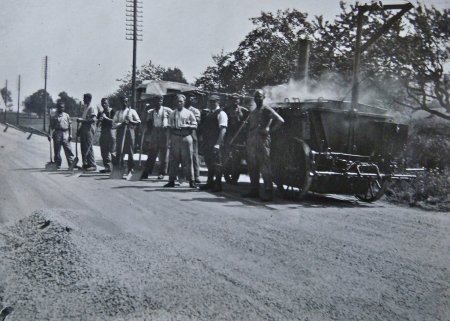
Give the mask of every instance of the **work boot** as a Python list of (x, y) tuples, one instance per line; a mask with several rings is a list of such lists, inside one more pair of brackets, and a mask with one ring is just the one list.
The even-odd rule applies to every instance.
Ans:
[(111, 171), (111, 169), (107, 168), (104, 169), (99, 171), (101, 173), (110, 173)]
[(163, 174), (159, 174), (157, 178), (159, 180), (164, 179), (164, 175)]
[(207, 181), (207, 183), (201, 186), (200, 185), (200, 190), (209, 190), (213, 188), (213, 183), (212, 183), (209, 181)]
[(163, 187), (167, 188), (171, 188), (175, 187), (175, 182), (173, 181), (169, 181), (168, 183), (163, 186)]
[(201, 184), (201, 182), (199, 178), (197, 178), (193, 181), (197, 184)]
[(211, 190), (212, 193), (217, 193), (222, 191), (222, 185), (220, 184), (216, 184)]
[(248, 192), (249, 193), (242, 194), (242, 197), (247, 198), (257, 198), (259, 197), (259, 193), (258, 190), (253, 190), (253, 189)]
[(260, 199), (260, 200), (265, 202), (269, 202), (273, 200), (273, 193), (270, 189), (269, 191), (265, 191), (261, 194)]
[(193, 180), (190, 180), (189, 182), (189, 186), (190, 188), (194, 188), (197, 189), (198, 187), (196, 184)]
[(96, 167), (94, 166), (88, 166), (90, 167), (86, 167), (85, 170), (86, 171), (91, 171), (89, 172), (93, 171), (96, 171)]
[(148, 179), (149, 175), (149, 172), (146, 170), (144, 170), (141, 176), (141, 179)]

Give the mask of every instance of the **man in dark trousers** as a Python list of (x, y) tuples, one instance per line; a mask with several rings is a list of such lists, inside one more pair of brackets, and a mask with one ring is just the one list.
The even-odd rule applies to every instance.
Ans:
[(209, 105), (210, 111), (206, 117), (202, 121), (202, 136), (205, 150), (204, 151), (205, 162), (208, 169), (208, 174), (207, 183), (199, 188), (203, 190), (210, 190), (213, 192), (220, 192), (222, 189), (221, 181), (222, 175), (222, 153), (224, 138), (227, 130), (228, 122), (228, 118), (225, 112), (220, 107), (220, 98), (213, 94), (209, 99)]
[[(262, 104), (265, 97), (262, 90), (256, 90), (254, 97), (256, 108), (250, 112), (248, 120), (248, 135), (246, 143), (247, 153), (247, 161), (251, 185), (251, 189), (249, 193), (242, 195), (245, 197), (260, 197), (264, 201), (270, 201), (273, 197), (273, 188), (271, 167), (270, 158), (270, 147), (271, 141), (270, 132), (276, 130), (284, 123), (284, 119), (270, 107)], [(259, 186), (260, 172), (264, 181), (264, 189), (262, 194), (259, 193)]]
[(112, 128), (113, 124), (113, 120), (115, 112), (109, 105), (107, 98), (102, 98), (101, 103), (103, 111), (99, 112), (98, 116), (98, 125), (101, 126), (101, 132), (99, 141), (102, 159), (103, 159), (104, 169), (99, 172), (103, 173), (111, 173), (111, 155), (114, 155), (115, 151), (115, 139)]
[(154, 98), (154, 108), (149, 110), (147, 114), (147, 134), (150, 134), (148, 158), (145, 165), (145, 169), (141, 178), (146, 179), (152, 173), (157, 156), (159, 160), (159, 170), (158, 179), (163, 179), (167, 172), (168, 151), (167, 144), (168, 118), (172, 110), (168, 107), (163, 106), (163, 95), (156, 95)]
[[(116, 128), (116, 154), (115, 165), (123, 164), (123, 154), (128, 154), (127, 168), (129, 173), (132, 171), (134, 164), (133, 154), (135, 137), (135, 133), (134, 128), (141, 123), (140, 119), (136, 111), (129, 106), (127, 97), (121, 97), (122, 106), (120, 110), (115, 113), (113, 120), (113, 128)], [(122, 140), (124, 140), (123, 143), (123, 152), (122, 149)]]
[(87, 171), (96, 171), (96, 166), (93, 145), (94, 138), (96, 126), (97, 114), (97, 108), (91, 105), (92, 97), (91, 93), (87, 93), (83, 95), (83, 100), (85, 107), (82, 117), (77, 119), (77, 120), (81, 125), (77, 134), (80, 138), (80, 142), (82, 157), (83, 169)]
[[(193, 129), (192, 131), (193, 147), (193, 162), (194, 176), (194, 180), (196, 184), (200, 184), (200, 167), (198, 149), (198, 133), (197, 129)], [(196, 99), (195, 95), (191, 95), (189, 101), (190, 105), (187, 109), (191, 111), (194, 115), (196, 119), (198, 125), (200, 125), (201, 117), (201, 113), (199, 109), (197, 108), (198, 104), (197, 97)]]
[[(51, 117), (50, 124), (50, 131), (52, 134), (54, 150), (54, 160), (59, 170), (61, 166), (62, 160), (60, 155), (61, 147), (63, 147), (69, 168), (72, 163), (74, 158), (70, 143), (72, 139), (71, 130), (71, 120), (69, 115), (64, 112), (65, 108), (65, 103), (61, 101), (58, 101), (56, 106), (57, 110), (56, 114)], [(48, 139), (50, 140), (50, 136)]]
[[(242, 159), (245, 158), (245, 152), (235, 147), (237, 145), (244, 145), (246, 136), (244, 130), (241, 130), (237, 137), (236, 135), (243, 124), (249, 115), (249, 111), (246, 107), (240, 106), (240, 98), (238, 94), (233, 94), (231, 97), (231, 104), (224, 109), (224, 110), (228, 117), (228, 127), (224, 142), (224, 173), (229, 176), (225, 178), (228, 180), (226, 181), (232, 184), (237, 184), (237, 178), (232, 174), (240, 171), (239, 170), (240, 164)], [(235, 138), (233, 142), (231, 140)]]

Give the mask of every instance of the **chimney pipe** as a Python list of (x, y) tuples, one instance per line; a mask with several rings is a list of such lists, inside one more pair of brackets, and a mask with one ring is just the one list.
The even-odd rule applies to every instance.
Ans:
[(294, 74), (294, 78), (296, 81), (300, 81), (304, 82), (305, 88), (307, 87), (308, 79), (309, 66), (310, 48), (310, 44), (309, 40), (305, 39), (300, 39), (302, 40), (299, 40), (297, 45), (298, 51), (297, 66), (296, 70)]

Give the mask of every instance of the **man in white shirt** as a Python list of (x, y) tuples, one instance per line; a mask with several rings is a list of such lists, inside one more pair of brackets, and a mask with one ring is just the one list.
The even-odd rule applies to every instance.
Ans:
[(152, 173), (157, 156), (160, 164), (158, 179), (163, 179), (167, 172), (167, 165), (168, 155), (167, 140), (168, 122), (169, 116), (172, 111), (170, 108), (163, 106), (163, 95), (156, 95), (154, 98), (155, 107), (147, 112), (147, 131), (150, 135), (148, 158), (145, 165), (145, 169), (141, 178), (146, 179)]
[[(193, 145), (193, 160), (194, 176), (194, 180), (196, 184), (200, 184), (200, 167), (198, 153), (198, 134), (197, 129), (193, 129), (192, 131)], [(194, 115), (199, 126), (201, 118), (201, 113), (199, 109), (197, 109), (198, 103), (197, 99), (195, 95), (191, 95), (189, 101), (190, 105), (187, 109), (191, 111)]]
[(205, 160), (208, 170), (208, 177), (206, 185), (201, 186), (201, 190), (210, 190), (213, 192), (220, 192), (222, 189), (221, 181), (222, 175), (222, 152), (224, 139), (228, 124), (228, 119), (227, 115), (220, 107), (220, 100), (219, 96), (213, 95), (209, 99), (209, 105), (210, 111), (202, 122), (202, 136), (204, 144), (204, 152)]
[(180, 163), (181, 163), (185, 177), (189, 182), (190, 188), (196, 188), (197, 186), (194, 181), (193, 164), (192, 160), (193, 148), (192, 129), (197, 129), (197, 122), (193, 113), (184, 107), (186, 99), (184, 95), (178, 94), (176, 98), (176, 109), (169, 115), (168, 126), (170, 129), (168, 132), (167, 143), (170, 150), (169, 155), (169, 182), (163, 187), (174, 187), (177, 174), (177, 170)]
[(116, 132), (116, 151), (115, 162), (113, 165), (123, 164), (123, 154), (127, 153), (128, 157), (127, 166), (128, 172), (131, 172), (134, 165), (133, 154), (134, 154), (133, 150), (134, 146), (135, 134), (134, 128), (141, 123), (141, 121), (136, 111), (129, 106), (128, 105), (128, 97), (121, 97), (122, 105), (121, 110), (117, 111), (113, 119), (113, 127), (117, 129)]
[(82, 124), (81, 125), (77, 134), (80, 138), (80, 144), (82, 157), (83, 169), (87, 171), (96, 171), (96, 165), (93, 144), (95, 132), (98, 109), (91, 105), (92, 97), (91, 93), (86, 93), (83, 97), (83, 101), (86, 108), (83, 113), (82, 117), (77, 119), (77, 122)]

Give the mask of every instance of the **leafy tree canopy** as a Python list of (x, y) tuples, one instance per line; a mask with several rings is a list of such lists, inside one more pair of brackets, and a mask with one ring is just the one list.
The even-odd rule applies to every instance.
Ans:
[(40, 116), (42, 116), (44, 112), (45, 96), (46, 94), (47, 98), (47, 109), (49, 109), (53, 108), (55, 104), (54, 103), (52, 98), (44, 89), (40, 89), (34, 93), (26, 98), (24, 102), (25, 109), (25, 112), (33, 112), (39, 115)]
[[(260, 16), (251, 19), (255, 27), (241, 42), (235, 51), (213, 56), (213, 65), (208, 67), (196, 81), (196, 85), (205, 89), (232, 92), (244, 91), (248, 89), (286, 83), (293, 78), (296, 69), (300, 39), (310, 39), (311, 49), (309, 74), (312, 88), (319, 86), (324, 76), (341, 88), (351, 88), (354, 48), (356, 33), (357, 7), (340, 2), (341, 12), (334, 21), (325, 21), (322, 16), (316, 16), (309, 20), (306, 13), (291, 9), (274, 13), (262, 12)], [(442, 118), (450, 119), (449, 91), (450, 87), (449, 75), (445, 73), (444, 66), (450, 62), (450, 26), (449, 9), (442, 10), (418, 4), (392, 26), (388, 31), (363, 53), (361, 61), (361, 93), (371, 92), (369, 103), (380, 100), (384, 104), (399, 108), (404, 107), (427, 111)], [(397, 12), (389, 11), (373, 11), (364, 15), (362, 35), (363, 43), (369, 40), (382, 25)]]

